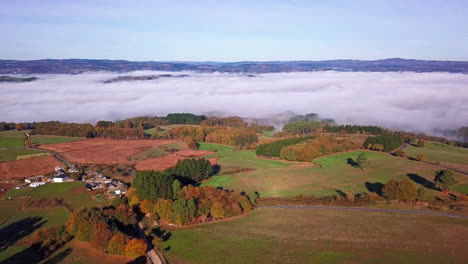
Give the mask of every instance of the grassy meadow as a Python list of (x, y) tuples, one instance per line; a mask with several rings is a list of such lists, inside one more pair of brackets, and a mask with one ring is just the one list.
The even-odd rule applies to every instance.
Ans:
[(90, 193), (84, 188), (85, 182), (67, 182), (65, 183), (52, 183), (46, 184), (42, 186), (34, 188), (26, 188), (17, 190), (13, 189), (2, 196), (5, 197), (10, 197), (14, 198), (27, 196), (35, 200), (46, 198), (46, 199), (61, 198), (65, 200), (72, 208), (77, 209), (88, 207), (97, 206), (104, 206), (108, 204), (108, 201), (101, 201), (92, 198)]
[(408, 154), (409, 157), (414, 158), (419, 154), (424, 154), (426, 160), (431, 162), (448, 163), (455, 163), (459, 164), (468, 165), (468, 149), (460, 147), (452, 146), (445, 144), (437, 142), (426, 142), (424, 147), (416, 147), (410, 144), (405, 150)]
[(129, 158), (130, 161), (134, 161), (141, 160), (153, 157), (157, 157), (166, 155), (167, 153), (165, 150), (159, 147), (153, 147), (151, 148), (147, 148), (141, 152), (138, 153), (130, 157)]
[(24, 148), (24, 142), (25, 136), (24, 132), (15, 130), (4, 131), (0, 132), (0, 162), (5, 161), (9, 161), (16, 160), (18, 156), (29, 155), (33, 154), (44, 153), (42, 151), (33, 149), (28, 149)]
[[(467, 263), (466, 247), (468, 231), (468, 220), (435, 216), (373, 212), (334, 211), (330, 210), (259, 208), (249, 215), (230, 221), (201, 225), (184, 229), (171, 231), (172, 235), (164, 246), (170, 249), (166, 252), (173, 263), (320, 263), (435, 263)], [(454, 249), (453, 256), (450, 249)]]
[(59, 136), (39, 135), (34, 135), (32, 136), (31, 137), (31, 143), (37, 145), (42, 145), (60, 143), (72, 142), (77, 141), (85, 139), (81, 137), (75, 137)]
[[(433, 165), (392, 156), (386, 153), (372, 152), (366, 152), (371, 165), (366, 171), (353, 167), (351, 160), (355, 160), (361, 151), (357, 151), (319, 158), (315, 160), (316, 166), (310, 163), (287, 163), (275, 160), (265, 160), (256, 158), (254, 152), (244, 151), (220, 151), (212, 156), (220, 155), (221, 173), (208, 180), (203, 184), (217, 187), (221, 187), (249, 193), (259, 192), (262, 197), (283, 197), (303, 195), (315, 195), (320, 196), (337, 194), (337, 191), (371, 192), (378, 192), (389, 179), (401, 179), (410, 178), (418, 187), (424, 185), (426, 198), (430, 200), (441, 194), (430, 186), (434, 177), (434, 172), (439, 168)], [(455, 173), (458, 182), (455, 188), (461, 192), (468, 182), (468, 177), (459, 173)], [(231, 168), (236, 166), (251, 169), (236, 173), (223, 175), (223, 167)]]

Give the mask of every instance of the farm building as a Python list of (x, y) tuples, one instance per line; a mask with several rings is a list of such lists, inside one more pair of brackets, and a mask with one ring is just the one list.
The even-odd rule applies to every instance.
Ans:
[(32, 183), (28, 186), (31, 187), (38, 187), (43, 185), (47, 183), (45, 182), (36, 182)]
[(29, 184), (38, 182), (42, 182), (46, 181), (46, 177), (42, 176), (44, 175), (38, 175), (40, 176), (36, 176), (30, 177), (26, 179), (25, 178), (25, 183), (29, 183)]

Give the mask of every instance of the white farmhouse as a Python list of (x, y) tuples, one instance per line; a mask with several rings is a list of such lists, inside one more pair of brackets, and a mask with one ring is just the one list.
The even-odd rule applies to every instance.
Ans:
[(66, 174), (62, 174), (58, 175), (53, 178), (53, 182), (56, 183), (62, 183), (68, 180), (69, 178), (70, 177)]

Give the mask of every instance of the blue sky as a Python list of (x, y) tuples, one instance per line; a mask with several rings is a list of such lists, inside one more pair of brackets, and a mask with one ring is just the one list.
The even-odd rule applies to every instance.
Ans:
[(2, 1), (0, 12), (0, 59), (82, 58), (175, 61), (313, 60), (340, 59), (376, 59), (397, 57), (420, 59), (455, 60), (468, 60), (468, 1), (395, 0), (289, 1), (259, 1), (187, 1), (181, 0), (163, 1), (76, 0), (72, 1), (60, 0)]

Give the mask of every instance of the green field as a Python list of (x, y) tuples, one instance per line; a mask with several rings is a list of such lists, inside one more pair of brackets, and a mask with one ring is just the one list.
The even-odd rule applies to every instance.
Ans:
[(457, 163), (461, 164), (468, 165), (468, 148), (463, 148), (449, 145), (437, 142), (426, 142), (423, 148), (410, 145), (405, 149), (409, 157), (414, 158), (421, 153), (425, 155), (426, 160), (431, 162), (450, 163)]
[(444, 217), (395, 213), (342, 211), (299, 209), (258, 208), (249, 215), (235, 220), (198, 226), (180, 230), (172, 230), (172, 235), (165, 245), (169, 249), (166, 253), (174, 263), (322, 263), (425, 263), (467, 263), (468, 220)]
[(134, 161), (141, 160), (153, 157), (157, 157), (162, 156), (167, 154), (167, 152), (163, 149), (159, 147), (155, 147), (151, 148), (147, 148), (141, 152), (138, 153), (130, 157), (129, 158), (130, 161)]
[(273, 137), (276, 132), (274, 130), (268, 131), (269, 130), (264, 130), (262, 134), (265, 136), (269, 137)]
[(37, 145), (42, 145), (58, 143), (74, 142), (75, 141), (83, 140), (85, 138), (77, 137), (58, 136), (40, 135), (34, 135), (32, 136), (31, 137), (31, 143)]
[(24, 132), (15, 130), (4, 131), (0, 132), (0, 161), (7, 161), (16, 160), (18, 156), (34, 154), (40, 153), (44, 153), (38, 150), (32, 149), (24, 149), (24, 142), (25, 136)]
[(213, 151), (217, 152), (222, 151), (226, 151), (233, 150), (234, 148), (233, 146), (229, 146), (225, 145), (211, 143), (201, 142), (199, 142), (198, 145), (198, 149), (200, 150), (209, 151)]
[[(360, 151), (319, 158), (315, 162), (323, 167), (319, 167), (306, 163), (298, 163), (291, 165), (277, 161), (256, 159), (254, 152), (232, 151), (220, 152), (221, 156), (220, 163), (222, 172), (225, 165), (229, 168), (234, 166), (254, 168), (254, 170), (227, 175), (216, 175), (203, 184), (207, 185), (251, 193), (258, 191), (262, 197), (282, 197), (304, 195), (328, 195), (337, 194), (337, 190), (342, 191), (367, 192), (376, 191), (391, 178), (400, 179), (409, 178), (413, 180), (416, 186), (432, 182), (434, 173), (439, 167), (428, 164), (395, 157), (385, 153), (367, 152), (371, 167), (364, 171), (349, 164), (347, 159), (356, 159)], [(456, 177), (459, 182), (456, 187), (462, 187), (468, 185), (468, 178), (462, 174), (456, 173)], [(430, 188), (426, 188), (426, 199), (432, 200), (440, 193)]]
[(19, 199), (15, 200), (0, 200), (0, 224), (2, 223), (17, 210), (18, 210), (24, 200), (20, 200)]
[(101, 201), (92, 198), (90, 193), (84, 189), (85, 182), (67, 182), (65, 183), (52, 183), (46, 184), (42, 186), (34, 188), (26, 188), (18, 190), (13, 189), (2, 196), (5, 197), (21, 197), (25, 196), (30, 197), (33, 199), (40, 199), (44, 198), (48, 199), (55, 198), (62, 198), (69, 204), (76, 209), (95, 206), (104, 206), (108, 204), (108, 201)]

